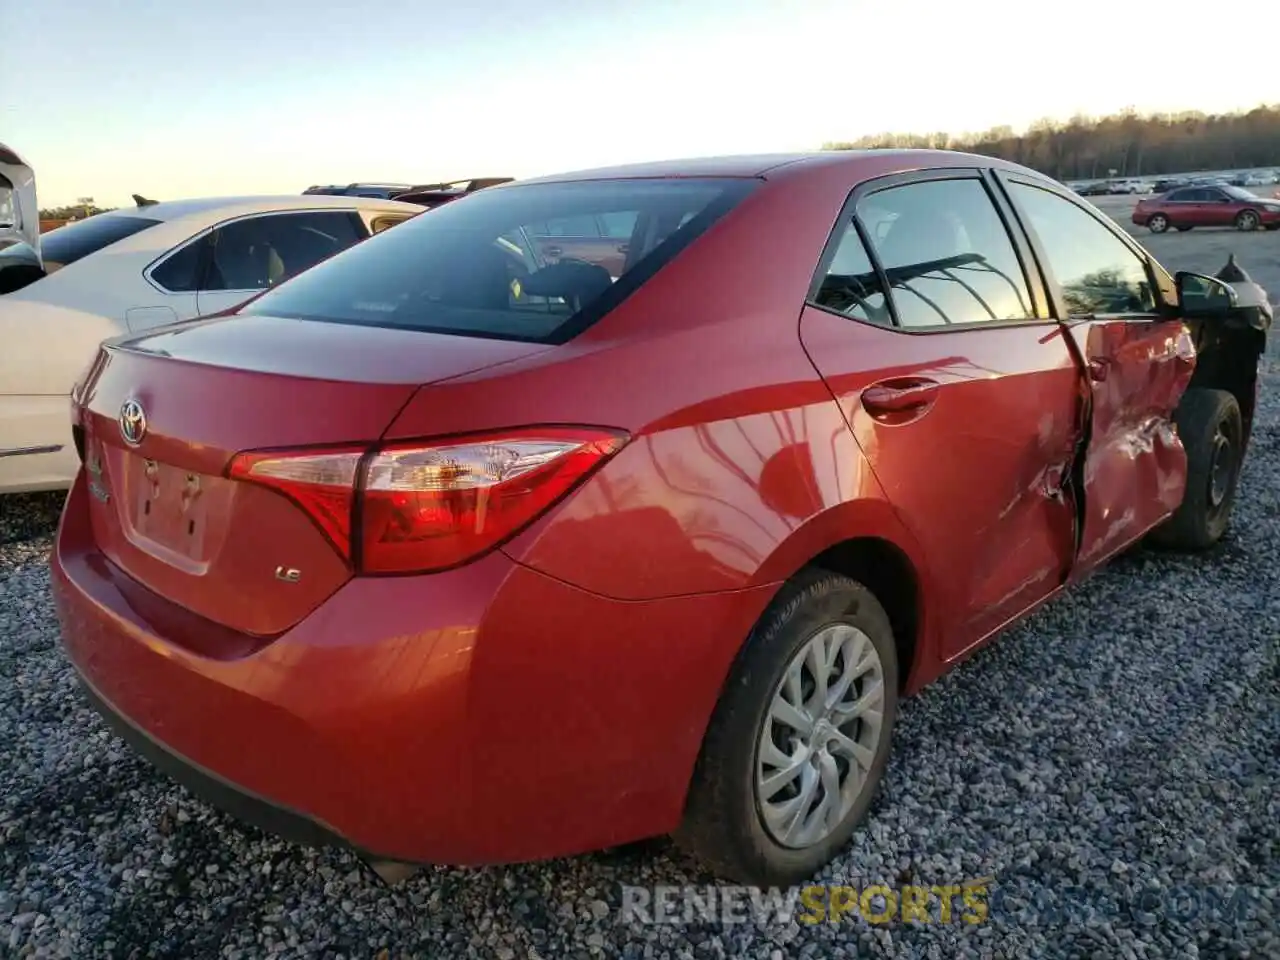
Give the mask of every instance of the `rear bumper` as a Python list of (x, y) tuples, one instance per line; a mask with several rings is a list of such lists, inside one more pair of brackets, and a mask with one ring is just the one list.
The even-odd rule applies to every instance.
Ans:
[(564, 856), (667, 832), (676, 827), (703, 732), (731, 660), (774, 588), (632, 603), (607, 599), (553, 580), (494, 553), (464, 568), (431, 577), (353, 579), (291, 630), (265, 646), (180, 608), (128, 578), (95, 550), (89, 521), (87, 488), (82, 474), (68, 497), (50, 565), (65, 649), (100, 711), (142, 753), (211, 802), (270, 831), (309, 843), (346, 844), (379, 859), (422, 863), (487, 864)]
[(81, 687), (84, 697), (111, 729), (137, 753), (166, 775), (204, 800), (244, 822), (287, 840), (311, 846), (345, 846), (346, 842), (339, 834), (303, 814), (275, 805), (270, 801), (252, 794), (170, 750), (131, 721), (103, 698), (82, 675)]

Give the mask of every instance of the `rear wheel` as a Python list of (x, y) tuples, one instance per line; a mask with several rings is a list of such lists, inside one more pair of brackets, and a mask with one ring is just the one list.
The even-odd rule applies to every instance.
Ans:
[(1157, 213), (1152, 216), (1148, 222), (1149, 229), (1154, 233), (1162, 233), (1168, 230), (1170, 224), (1166, 215)]
[(1258, 228), (1260, 221), (1259, 215), (1254, 210), (1243, 210), (1235, 217), (1235, 225), (1237, 229), (1243, 232), (1252, 232)]
[(684, 820), (674, 837), (679, 845), (721, 877), (759, 886), (792, 885), (812, 876), (844, 846), (868, 810), (886, 764), (897, 706), (898, 666), (892, 631), (883, 607), (866, 587), (848, 578), (823, 571), (807, 571), (788, 584), (758, 622), (732, 670), (708, 728), (690, 788)]
[(1177, 511), (1151, 534), (1150, 540), (1156, 545), (1172, 549), (1194, 551), (1207, 549), (1219, 541), (1227, 528), (1234, 500), (1243, 454), (1243, 422), (1237, 399), (1225, 390), (1192, 388), (1185, 393), (1175, 413), (1175, 422), (1188, 459), (1187, 482), (1183, 500)]

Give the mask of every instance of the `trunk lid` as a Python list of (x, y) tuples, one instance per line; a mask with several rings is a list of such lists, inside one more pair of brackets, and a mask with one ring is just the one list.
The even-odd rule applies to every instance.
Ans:
[(420, 385), (458, 376), (546, 349), (535, 345), (258, 316), (235, 316), (159, 329), (142, 337), (108, 340), (78, 393), (73, 417), (88, 476), (93, 530), (98, 547), (112, 562), (148, 588), (206, 618), (256, 636), (272, 636), (291, 628), (351, 577), (349, 565), (303, 510), (275, 491), (227, 479), (226, 470), (235, 453), (254, 449), (369, 444), (377, 440)]

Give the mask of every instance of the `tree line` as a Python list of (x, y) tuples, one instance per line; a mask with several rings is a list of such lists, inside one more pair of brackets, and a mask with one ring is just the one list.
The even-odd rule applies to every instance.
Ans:
[(823, 150), (906, 148), (955, 149), (1017, 162), (1063, 181), (1241, 169), (1280, 165), (1280, 104), (1260, 106), (1248, 111), (1220, 114), (1193, 112), (1141, 115), (1132, 110), (1099, 118), (1078, 115), (1065, 122), (1043, 119), (1019, 135), (1009, 126), (996, 127), (980, 134), (878, 134), (847, 143), (827, 143)]
[(75, 204), (51, 208), (39, 209), (39, 216), (40, 220), (62, 220), (81, 219), (98, 213), (107, 212), (115, 208), (97, 206), (92, 197), (81, 197)]

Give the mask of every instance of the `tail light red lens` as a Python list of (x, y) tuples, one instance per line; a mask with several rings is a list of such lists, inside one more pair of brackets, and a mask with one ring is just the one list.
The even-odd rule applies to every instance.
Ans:
[(255, 452), (239, 455), (231, 465), (231, 477), (276, 489), (304, 509), (359, 572), (367, 574), (425, 573), (461, 565), (496, 547), (538, 518), (621, 448), (627, 438), (620, 433), (596, 429), (550, 427), (487, 434), (434, 443), (399, 443), (371, 449)]

